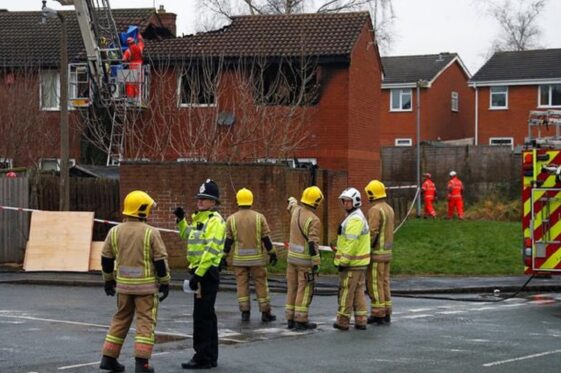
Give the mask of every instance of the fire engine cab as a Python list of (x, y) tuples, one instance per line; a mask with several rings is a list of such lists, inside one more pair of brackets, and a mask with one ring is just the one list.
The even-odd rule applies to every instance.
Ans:
[(530, 111), (528, 125), (529, 131), (522, 154), (523, 183), (522, 192), (522, 200), (523, 258), (526, 274), (561, 274), (561, 128), (561, 110)]

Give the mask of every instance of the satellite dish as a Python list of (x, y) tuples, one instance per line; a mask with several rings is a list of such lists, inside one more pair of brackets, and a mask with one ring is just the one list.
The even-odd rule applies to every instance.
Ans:
[(218, 125), (228, 126), (232, 126), (235, 122), (235, 117), (233, 113), (229, 112), (221, 112), (218, 116), (217, 121)]

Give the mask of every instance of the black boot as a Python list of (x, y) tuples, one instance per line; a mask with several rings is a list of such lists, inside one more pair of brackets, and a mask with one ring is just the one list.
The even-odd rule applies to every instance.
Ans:
[(116, 360), (118, 359), (111, 357), (103, 355), (99, 368), (103, 370), (106, 370), (114, 372), (121, 372), (125, 371), (125, 367)]
[(182, 363), (181, 365), (183, 369), (195, 370), (196, 369), (210, 369), (213, 367), (217, 366), (216, 362), (198, 362), (192, 359), (190, 361), (186, 363)]
[(152, 373), (154, 372), (154, 368), (149, 365), (149, 360), (144, 358), (135, 358), (135, 373)]
[(308, 330), (316, 329), (317, 328), (317, 324), (316, 323), (306, 322), (296, 322), (295, 325), (295, 330), (301, 331)]
[(386, 315), (384, 318), (384, 322), (388, 324), (392, 323), (391, 322), (391, 315)]
[(274, 321), (276, 320), (276, 316), (274, 315), (269, 311), (270, 312), (262, 312), (262, 321), (265, 322), (269, 322)]
[(248, 321), (250, 321), (250, 311), (242, 311), (241, 316), (241, 320), (245, 322)]
[(383, 325), (384, 323), (384, 317), (369, 316), (367, 320), (367, 323), (370, 324)]
[(295, 328), (295, 324), (294, 320), (287, 320), (287, 328), (289, 329), (293, 329)]

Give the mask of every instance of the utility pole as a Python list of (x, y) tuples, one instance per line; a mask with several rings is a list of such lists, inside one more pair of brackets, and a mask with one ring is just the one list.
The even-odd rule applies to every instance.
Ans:
[(421, 156), (420, 147), (421, 140), (420, 135), (420, 119), (421, 109), (420, 92), (420, 88), (425, 88), (428, 86), (428, 82), (422, 79), (418, 79), (416, 86), (416, 170), (417, 186), (419, 193), (417, 200), (416, 207), (416, 215), (419, 219), (421, 215), (421, 197), (420, 193), (421, 183), (421, 164), (420, 160)]

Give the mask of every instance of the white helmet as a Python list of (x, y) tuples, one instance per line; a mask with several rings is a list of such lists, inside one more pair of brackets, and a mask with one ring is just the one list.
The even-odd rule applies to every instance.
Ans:
[(356, 189), (352, 187), (348, 188), (346, 188), (341, 194), (338, 199), (349, 199), (353, 201), (353, 207), (356, 208), (360, 207), (362, 203), (361, 201), (361, 197), (360, 192)]
[(451, 172), (450, 170), (449, 176), (452, 177), (456, 176), (456, 172), (452, 170)]

